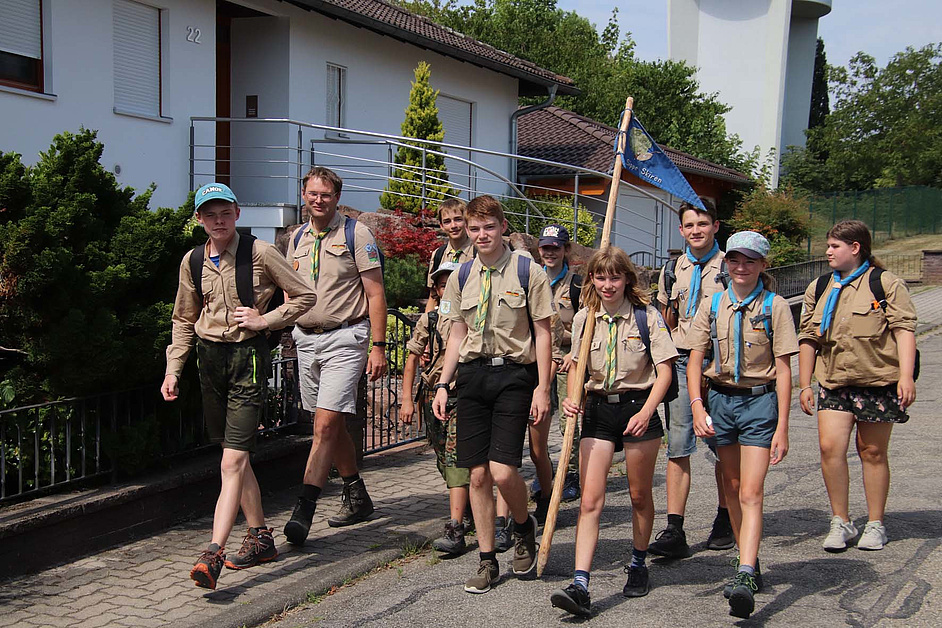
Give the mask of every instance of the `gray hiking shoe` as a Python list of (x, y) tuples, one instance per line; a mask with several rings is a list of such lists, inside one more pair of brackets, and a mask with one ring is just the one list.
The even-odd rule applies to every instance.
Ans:
[(362, 477), (353, 483), (345, 484), (343, 488), (341, 508), (337, 515), (328, 519), (328, 525), (332, 527), (341, 527), (355, 524), (365, 520), (374, 512), (374, 506), (367, 492)]

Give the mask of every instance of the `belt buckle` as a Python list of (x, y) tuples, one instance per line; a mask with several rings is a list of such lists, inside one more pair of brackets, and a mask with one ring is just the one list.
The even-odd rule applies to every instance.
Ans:
[(324, 333), (324, 328), (321, 326), (316, 326), (308, 328), (309, 332), (313, 334), (320, 334)]
[(621, 399), (620, 394), (610, 394), (606, 396), (606, 402), (610, 404), (615, 404), (620, 403)]
[(498, 357), (496, 358), (491, 358), (490, 361), (490, 366), (496, 367), (505, 365), (505, 359), (502, 357)]

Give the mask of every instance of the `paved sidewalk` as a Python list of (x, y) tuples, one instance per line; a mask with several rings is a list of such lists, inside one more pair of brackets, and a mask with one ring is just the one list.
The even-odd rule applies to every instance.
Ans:
[[(322, 497), (309, 540), (303, 548), (292, 548), (280, 533), (294, 505), (296, 490), (284, 491), (264, 497), (265, 508), (281, 554), (276, 562), (243, 571), (224, 570), (215, 593), (194, 587), (187, 573), (209, 538), (212, 518), (206, 517), (178, 525), (158, 535), (29, 576), (6, 580), (0, 594), (0, 626), (162, 626), (211, 625), (217, 628), (259, 624), (272, 615), (305, 600), (309, 592), (320, 592), (398, 556), (404, 548), (438, 535), (447, 513), (445, 486), (436, 469), (433, 456), (426, 446), (368, 457), (363, 475), (378, 510), (371, 520), (351, 528), (331, 529), (325, 522), (339, 507), (339, 482), (333, 482)], [(942, 326), (942, 287), (914, 288), (920, 334)], [(244, 531), (241, 522), (226, 546), (237, 552)], [(532, 476), (532, 465), (525, 463), (524, 474)], [(553, 442), (559, 443), (558, 431), (553, 429)], [(556, 460), (558, 444), (551, 449)], [(929, 391), (924, 381), (920, 390)]]

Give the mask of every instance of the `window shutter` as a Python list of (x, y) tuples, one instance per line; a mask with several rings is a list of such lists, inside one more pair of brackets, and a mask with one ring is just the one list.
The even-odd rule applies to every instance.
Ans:
[(332, 126), (343, 127), (345, 121), (343, 116), (345, 84), (345, 68), (327, 63), (326, 115), (326, 124)]
[(122, 111), (156, 116), (160, 116), (160, 14), (158, 9), (127, 0), (114, 0), (114, 107)]
[(0, 51), (34, 59), (41, 59), (41, 23), (40, 0), (3, 0), (0, 4)]
[[(444, 143), (465, 146), (470, 146), (472, 138), (472, 104), (468, 102), (441, 95), (437, 97), (436, 104), (439, 111), (438, 116), (443, 126), (444, 132)], [(470, 165), (453, 160), (445, 160), (451, 184), (460, 191), (470, 190), (472, 186)], [(442, 149), (447, 153), (459, 158), (468, 159), (472, 158), (470, 152), (456, 149)]]

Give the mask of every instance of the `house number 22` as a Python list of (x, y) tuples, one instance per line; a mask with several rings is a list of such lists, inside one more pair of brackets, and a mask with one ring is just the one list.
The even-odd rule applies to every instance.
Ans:
[(201, 30), (198, 28), (187, 26), (186, 28), (187, 32), (186, 41), (198, 44), (201, 44)]

